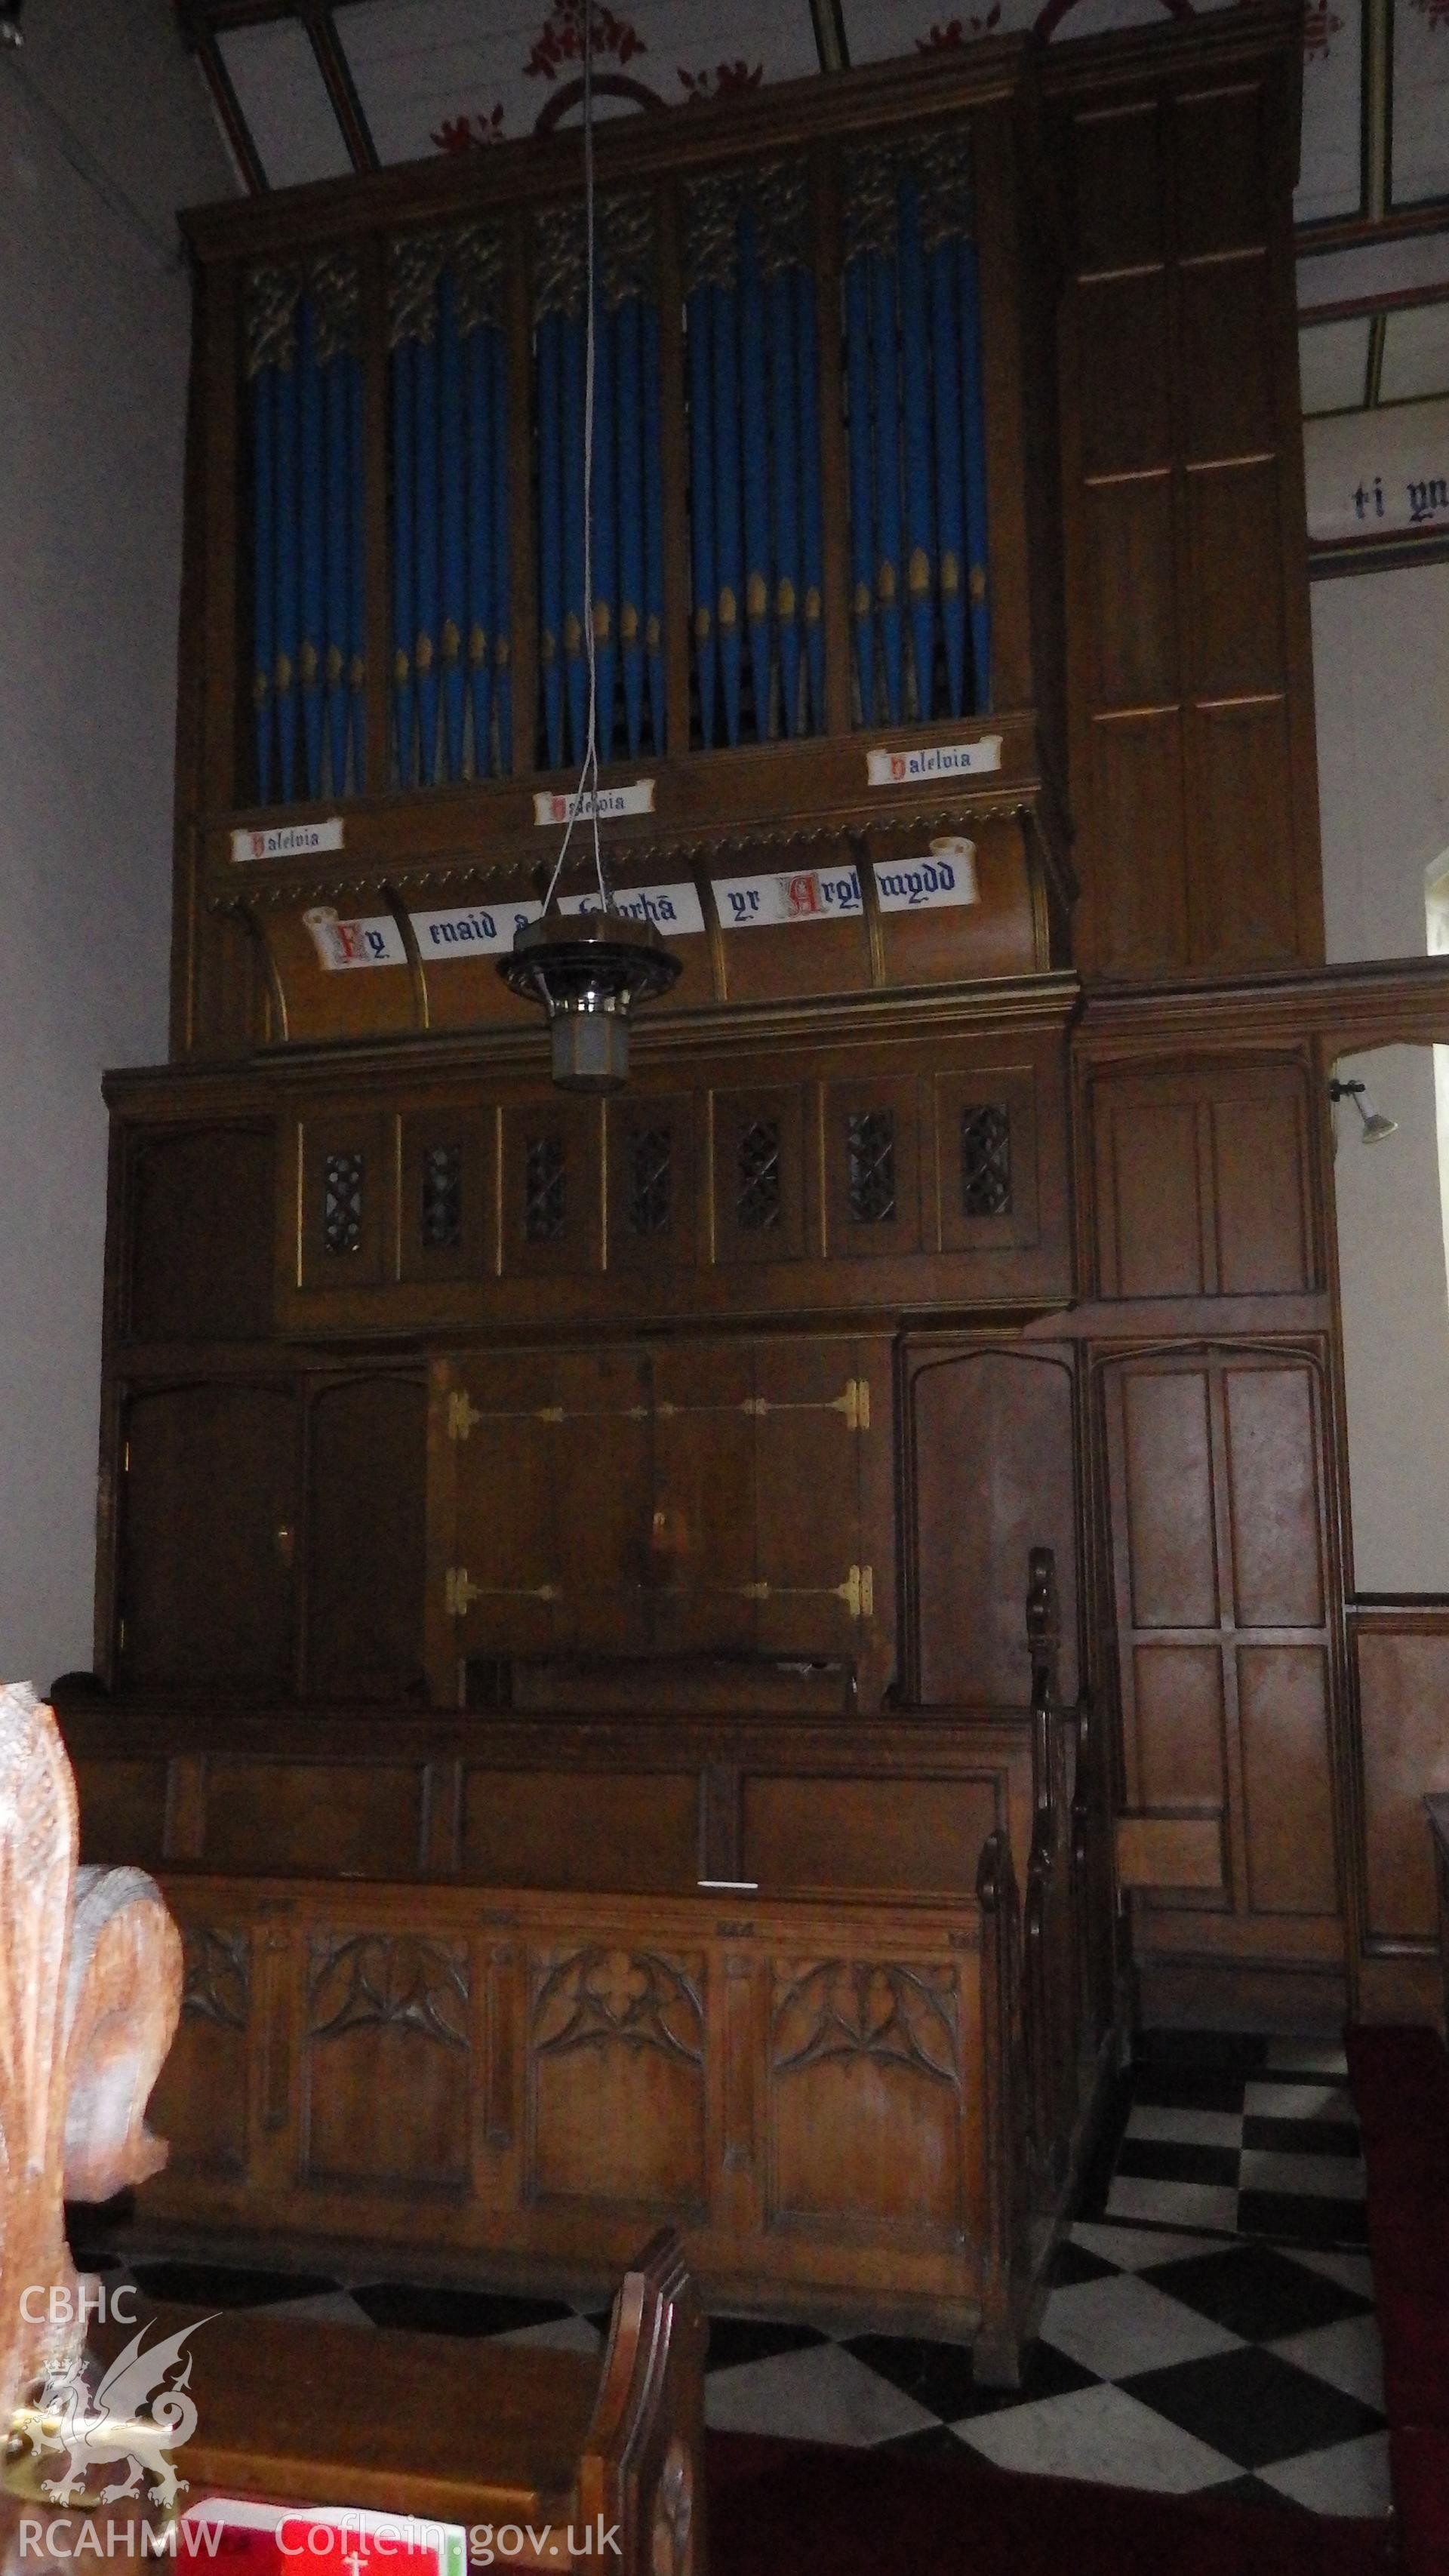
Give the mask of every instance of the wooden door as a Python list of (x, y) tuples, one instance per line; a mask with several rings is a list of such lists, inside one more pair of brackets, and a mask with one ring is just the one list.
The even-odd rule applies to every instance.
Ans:
[[(1218, 1348), (1123, 1360), (1106, 1369), (1106, 1421), (1112, 1567), (1122, 1711), (1127, 1877), (1142, 1890), (1142, 1922), (1152, 1946), (1296, 1959), (1335, 1958), (1341, 1946), (1333, 1773), (1335, 1671), (1329, 1635), (1322, 1374), (1313, 1360), (1296, 1350)], [(1183, 1925), (1182, 1910), (1223, 1921)]]
[(297, 1403), (290, 1390), (264, 1384), (228, 1383), (165, 1388), (133, 1396), (125, 1423), (119, 1669), (124, 1683), (274, 1693), (290, 1688), (293, 1657), (293, 1566), (297, 1520), (299, 1441)]
[(1030, 1551), (1041, 1545), (1053, 1550), (1061, 1625), (1058, 1677), (1062, 1698), (1074, 1700), (1078, 1686), (1074, 1383), (1069, 1349), (937, 1348), (910, 1355), (909, 1494), (914, 1642), (907, 1677), (910, 1695), (929, 1705), (971, 1702), (1024, 1706), (1031, 1690), (1024, 1613)]

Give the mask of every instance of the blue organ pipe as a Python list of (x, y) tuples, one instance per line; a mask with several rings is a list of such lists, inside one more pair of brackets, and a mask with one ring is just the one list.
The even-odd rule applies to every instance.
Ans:
[(444, 268), (438, 282), (438, 343), (441, 498), (441, 603), (440, 646), (445, 760), (448, 780), (455, 783), (463, 774), (466, 693), (465, 641), (466, 579), (462, 356), (458, 327), (456, 280), (450, 267)]
[(630, 757), (637, 757), (641, 739), (644, 673), (644, 499), (640, 371), (641, 301), (632, 295), (619, 305), (615, 325), (615, 369), (618, 517), (618, 643), (621, 660), (627, 744)]
[(609, 759), (614, 725), (618, 647), (619, 501), (616, 471), (616, 317), (602, 296), (596, 303), (593, 483), (592, 578), (595, 645), (596, 740), (599, 760)]
[(493, 527), (492, 566), (493, 575), (495, 699), (497, 711), (500, 773), (507, 774), (512, 764), (512, 736), (509, 449), (506, 342), (503, 331), (491, 323), (486, 326), (491, 348), (491, 368)]
[(727, 741), (733, 746), (739, 739), (741, 661), (742, 657), (741, 600), (743, 577), (741, 514), (738, 312), (735, 288), (716, 284), (711, 288), (714, 415), (714, 488), (716, 552), (716, 632)]
[(974, 241), (963, 237), (959, 243), (962, 385), (962, 401), (966, 470), (965, 480), (969, 618), (972, 649), (974, 712), (985, 713), (991, 704), (990, 665), (990, 617), (985, 466), (985, 430), (978, 252)]
[(331, 789), (335, 796), (345, 791), (350, 630), (349, 486), (350, 398), (345, 355), (334, 351), (323, 372), (325, 451), (325, 531), (326, 599), (324, 669)]
[(816, 732), (824, 730), (823, 532), (819, 424), (819, 364), (813, 272), (802, 264), (793, 270), (796, 307), (796, 342), (803, 595), (801, 604), (809, 680), (810, 722)]
[(417, 634), (415, 659), (418, 712), (418, 782), (426, 788), (434, 782), (438, 724), (440, 635), (438, 349), (436, 337), (417, 341), (414, 362), (415, 408), (415, 542)]
[(490, 331), (476, 322), (464, 341), (464, 378), (466, 390), (467, 538), (467, 665), (472, 717), (474, 776), (485, 777), (491, 764), (492, 655), (494, 639), (492, 488), (492, 442), (493, 438)]
[(870, 385), (869, 301), (866, 254), (850, 261), (845, 271), (851, 525), (852, 614), (863, 724), (875, 723), (874, 531)]
[(278, 370), (276, 415), (275, 554), (275, 657), (274, 673), (281, 802), (293, 799), (296, 764), (297, 697), (296, 680), (299, 633), (298, 492), (298, 377), (295, 363)]
[(274, 402), (276, 371), (272, 366), (261, 366), (252, 379), (253, 467), (254, 706), (256, 762), (256, 802), (266, 804), (271, 795), (273, 715), (272, 690), (275, 649), (274, 591), (275, 507)]
[(938, 583), (950, 712), (956, 716), (964, 711), (966, 646), (965, 475), (962, 430), (956, 241), (949, 239), (936, 243), (928, 257), (933, 372), (935, 477), (938, 551)]
[(644, 548), (645, 564), (645, 651), (648, 670), (653, 748), (662, 754), (666, 738), (665, 671), (663, 646), (664, 580), (659, 332), (657, 311), (647, 302), (642, 307), (641, 394), (643, 449)]
[(583, 611), (583, 543), (584, 327), (582, 315), (565, 315), (562, 325), (563, 355), (562, 456), (564, 484), (564, 671), (572, 758), (581, 759), (586, 738), (587, 706), (587, 668), (584, 656)]
[(780, 671), (783, 732), (792, 736), (798, 729), (800, 646), (798, 611), (800, 587), (795, 325), (796, 312), (791, 273), (780, 267), (769, 282), (768, 293), (775, 610)]
[(883, 252), (868, 253), (871, 301), (876, 527), (876, 598), (889, 721), (899, 723), (902, 711), (902, 626), (900, 604), (902, 516), (898, 354), (894, 262)]
[(716, 662), (714, 624), (715, 572), (711, 333), (711, 288), (700, 284), (688, 296), (688, 344), (690, 384), (691, 538), (694, 635), (702, 744), (711, 748), (715, 735), (716, 697)]
[(537, 371), (539, 510), (539, 652), (548, 765), (558, 769), (564, 760), (561, 656), (564, 600), (561, 422), (562, 317), (555, 311), (547, 313), (539, 320), (537, 338)]
[(932, 434), (927, 280), (916, 183), (909, 171), (902, 176), (897, 193), (897, 257), (900, 315), (901, 405), (905, 476), (906, 544), (906, 593), (916, 685), (916, 716), (927, 721), (932, 711), (936, 575), (931, 483)]
[(403, 338), (392, 352), (393, 426), (393, 661), (398, 777), (404, 786), (413, 784), (415, 697), (412, 660), (416, 626), (414, 475), (414, 386), (416, 343)]
[(321, 683), (324, 652), (325, 592), (324, 528), (325, 524), (323, 397), (316, 343), (316, 317), (311, 295), (302, 295), (298, 309), (297, 357), (300, 445), (300, 503), (301, 621), (298, 655), (304, 741), (305, 794), (314, 799), (321, 795), (323, 721), (325, 704)]
[(364, 405), (362, 369), (360, 359), (349, 350), (333, 362), (343, 372), (347, 388), (350, 432), (349, 465), (349, 685), (351, 704), (352, 792), (362, 792), (366, 782), (366, 561)]
[(770, 554), (769, 531), (769, 429), (765, 384), (765, 311), (754, 209), (746, 203), (738, 222), (738, 251), (741, 413), (743, 444), (745, 556), (744, 600), (751, 659), (756, 733), (761, 741), (768, 736), (771, 692)]

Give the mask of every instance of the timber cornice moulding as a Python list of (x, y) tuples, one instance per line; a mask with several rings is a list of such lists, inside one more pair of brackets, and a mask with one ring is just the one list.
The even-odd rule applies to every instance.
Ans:
[[(989, 1035), (1013, 1038), (1035, 1028), (1066, 1032), (1080, 1005), (1081, 986), (1072, 971), (972, 983), (697, 1007), (687, 1013), (658, 1011), (635, 1026), (631, 1041), (636, 1062), (706, 1057), (729, 1059), (764, 1050), (817, 1054), (835, 1048)], [(463, 1073), (542, 1073), (546, 1066), (546, 1038), (530, 1026), (279, 1045), (228, 1062), (109, 1069), (102, 1077), (106, 1104), (130, 1118), (154, 1115), (174, 1120), (184, 1096), (186, 1115), (257, 1111), (270, 1096), (301, 1084), (336, 1092), (361, 1079), (443, 1081)]]
[[(601, 192), (730, 159), (896, 124), (918, 124), (924, 112), (955, 116), (988, 104), (1035, 96), (1041, 49), (1028, 34), (990, 36), (949, 57), (916, 55), (831, 76), (813, 75), (735, 96), (606, 121), (596, 136), (597, 181)], [(224, 200), (182, 213), (180, 221), (191, 250), (203, 263), (282, 250), (296, 240), (362, 233), (407, 223), (454, 221), (488, 208), (567, 194), (582, 187), (582, 139), (576, 128), (546, 136), (522, 136), (480, 153), (453, 154), (279, 190), (260, 198)]]
[(1211, 1047), (1284, 1045), (1315, 1037), (1332, 1038), (1346, 1053), (1392, 1043), (1449, 1042), (1449, 957), (1417, 957), (1264, 972), (1201, 985), (1149, 985), (1130, 991), (1088, 991), (1075, 1041), (1079, 1059), (1089, 1068), (1115, 1059), (1178, 1053), (1186, 1042)]

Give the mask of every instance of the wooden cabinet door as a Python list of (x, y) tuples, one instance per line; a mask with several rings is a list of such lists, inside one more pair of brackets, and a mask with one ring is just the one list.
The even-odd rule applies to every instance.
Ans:
[[(1106, 1371), (1106, 1420), (1112, 1552), (1128, 1817), (1135, 1820), (1134, 1871), (1148, 1914), (1183, 1906), (1232, 1917), (1212, 1946), (1291, 1957), (1334, 1956), (1340, 1941), (1333, 1784), (1334, 1668), (1328, 1625), (1321, 1372), (1300, 1352), (1221, 1348), (1115, 1362)], [(1159, 1925), (1155, 1945), (1173, 1946)]]
[(637, 1349), (609, 1347), (595, 1352), (522, 1352), (469, 1358), (448, 1368), (442, 1386), (443, 1425), (436, 1447), (450, 1491), (440, 1504), (443, 1575), (460, 1655), (485, 1657), (563, 1651), (623, 1651), (647, 1643), (645, 1596), (649, 1571), (651, 1389), (647, 1361)]
[(666, 1342), (651, 1351), (633, 1347), (459, 1358), (438, 1370), (434, 1392), (431, 1665), (436, 1689), (456, 1657), (653, 1651), (846, 1657), (889, 1674), (893, 1562), (889, 1345), (842, 1335)]
[(212, 1686), (223, 1690), (284, 1691), (291, 1685), (293, 1655), (293, 1567), (298, 1500), (299, 1434), (296, 1399), (289, 1390), (250, 1382), (164, 1388), (133, 1396), (125, 1424), (119, 1668), (124, 1682), (155, 1687)]

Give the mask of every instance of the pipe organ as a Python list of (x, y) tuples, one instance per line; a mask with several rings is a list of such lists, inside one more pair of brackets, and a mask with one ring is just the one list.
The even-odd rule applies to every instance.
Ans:
[[(160, 1868), (188, 1940), (187, 2009), (163, 2122), (179, 2146), (139, 2221), (216, 2238), (335, 2235), (520, 2279), (608, 2274), (639, 2239), (641, 2203), (673, 2218), (716, 2296), (933, 2324), (1014, 2371), (1126, 2014), (1304, 2027), (1366, 1988), (1364, 1805), (1356, 1790), (1324, 1050), (1429, 1004), (1321, 967), (1288, 202), (1297, 21), (1264, 8), (1037, 50), (1018, 40), (629, 120), (600, 133), (591, 527), (584, 524), (586, 269), (579, 138), (564, 134), (190, 217), (198, 302), (180, 696), (173, 1064), (114, 1077), (96, 1684), (66, 1712), (92, 1857)], [(660, 924), (684, 971), (635, 1032), (632, 1085), (604, 1102), (554, 1092), (540, 1028), (494, 970), (552, 863), (589, 729), (585, 548), (590, 556), (603, 846), (621, 902)], [(565, 908), (588, 900), (583, 848), (560, 880)]]

